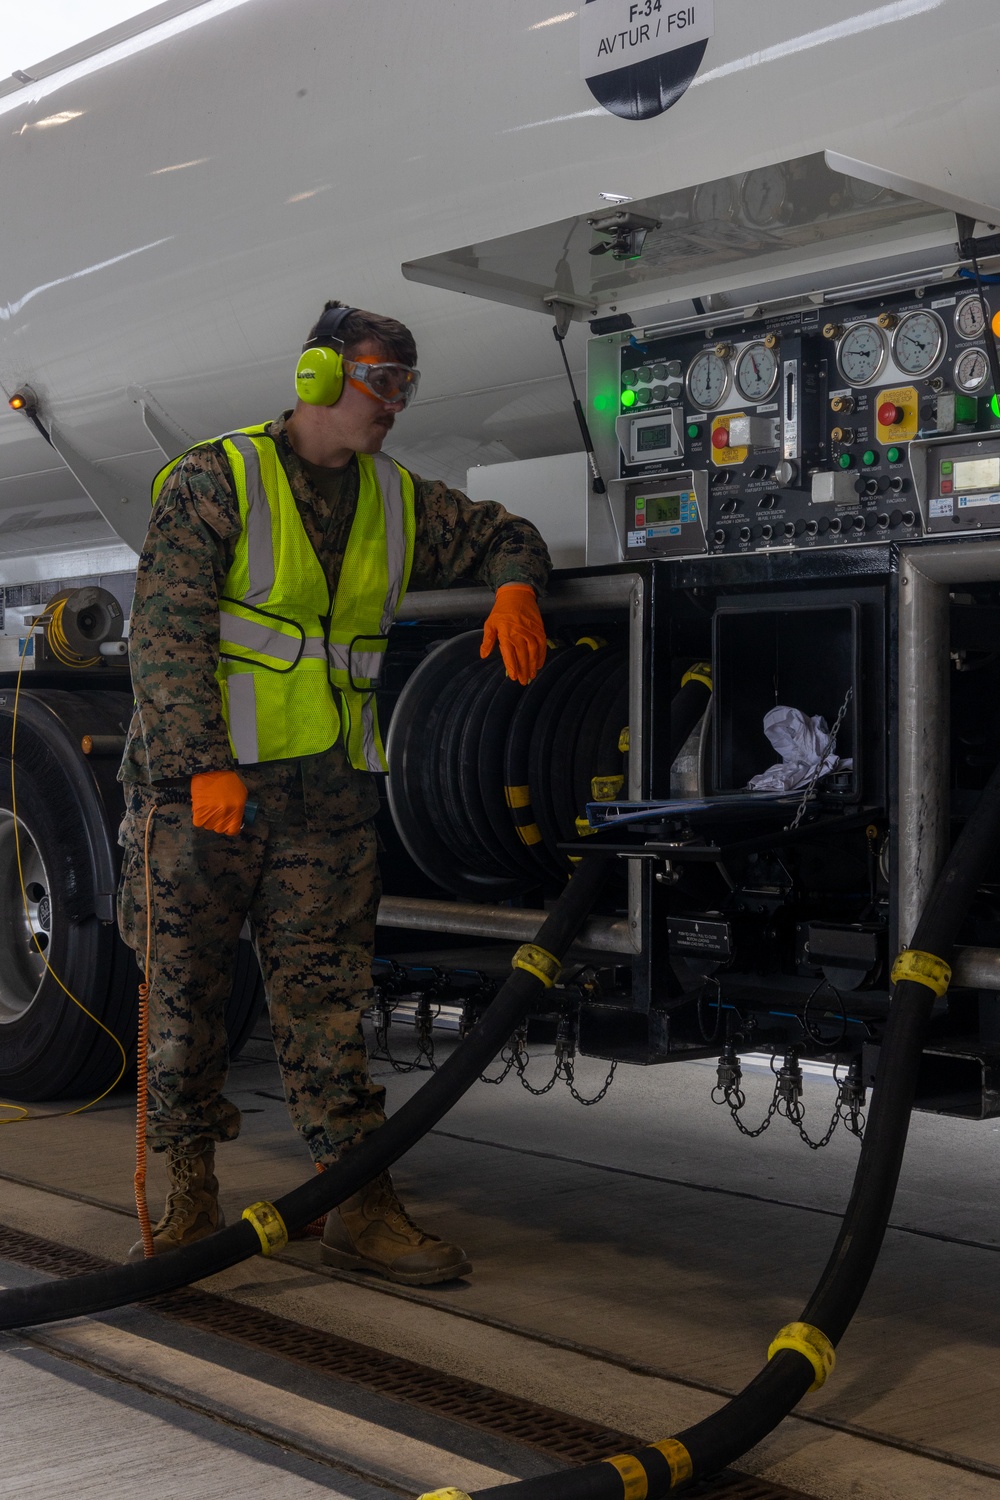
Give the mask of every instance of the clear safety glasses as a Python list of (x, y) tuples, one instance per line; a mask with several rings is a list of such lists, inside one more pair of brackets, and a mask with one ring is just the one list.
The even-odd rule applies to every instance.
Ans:
[(344, 359), (343, 364), (353, 384), (362, 388), (375, 399), (388, 404), (403, 403), (404, 408), (409, 405), (416, 393), (420, 377), (419, 370), (396, 363), (369, 362), (366, 357), (359, 360)]

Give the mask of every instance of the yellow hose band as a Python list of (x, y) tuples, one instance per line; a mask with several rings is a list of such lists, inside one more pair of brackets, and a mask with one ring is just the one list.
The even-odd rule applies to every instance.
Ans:
[(255, 1229), (260, 1240), (262, 1253), (266, 1256), (281, 1250), (288, 1242), (289, 1237), (284, 1221), (274, 1205), (266, 1201), (260, 1201), (243, 1210), (242, 1218), (249, 1221)]
[(711, 663), (705, 662), (697, 662), (682, 676), (681, 683), (682, 689), (690, 681), (699, 681), (711, 692), (713, 687), (712, 680), (712, 670)]
[(530, 791), (527, 785), (514, 787), (508, 786), (504, 788), (505, 799), (508, 807), (512, 809), (519, 809), (530, 805)]
[(542, 836), (537, 824), (532, 823), (524, 826), (517, 826), (515, 830), (520, 841), (527, 846), (532, 846), (542, 842)]
[(603, 639), (592, 636), (585, 636), (578, 639), (575, 643), (578, 646), (586, 646), (595, 651), (606, 645), (606, 643)]
[(537, 977), (548, 988), (554, 985), (560, 974), (562, 965), (556, 957), (539, 946), (531, 944), (523, 944), (515, 953), (512, 960), (512, 967), (522, 969)]
[(648, 1492), (648, 1476), (641, 1462), (632, 1455), (622, 1455), (603, 1459), (620, 1473), (624, 1489), (624, 1500), (644, 1500)]
[(663, 1456), (669, 1465), (671, 1477), (671, 1488), (687, 1482), (693, 1477), (694, 1470), (691, 1455), (682, 1443), (672, 1438), (649, 1445)]
[(599, 830), (591, 825), (589, 819), (584, 816), (578, 816), (575, 820), (575, 826), (578, 837), (584, 837), (595, 833)]
[(624, 784), (624, 776), (602, 776), (591, 778), (591, 793), (593, 801), (612, 801), (622, 789)]
[(624, 754), (628, 753), (630, 749), (630, 730), (629, 726), (625, 726), (621, 731), (618, 743), (618, 749), (619, 753)]
[(834, 1370), (836, 1359), (834, 1347), (828, 1337), (815, 1326), (800, 1322), (794, 1322), (781, 1329), (768, 1349), (768, 1360), (772, 1359), (779, 1350), (790, 1349), (804, 1356), (813, 1367), (815, 1378), (808, 1392), (818, 1390)]
[(952, 972), (950, 966), (943, 960), (931, 954), (917, 950), (903, 950), (896, 959), (891, 972), (892, 983), (908, 980), (922, 984), (933, 990), (936, 997), (944, 996), (951, 982)]
[(418, 1500), (471, 1500), (470, 1496), (465, 1492), (453, 1487), (446, 1487), (427, 1492), (418, 1497)]

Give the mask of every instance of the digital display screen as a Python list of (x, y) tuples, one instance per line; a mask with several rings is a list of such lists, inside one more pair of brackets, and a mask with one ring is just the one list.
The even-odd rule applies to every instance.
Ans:
[(953, 479), (956, 490), (994, 489), (1000, 487), (1000, 457), (965, 460), (956, 460), (954, 464)]
[(637, 452), (645, 452), (667, 448), (671, 446), (671, 428), (666, 425), (641, 427), (637, 432), (635, 447)]
[(681, 520), (681, 507), (680, 494), (647, 497), (645, 504), (647, 523), (651, 524), (677, 522)]

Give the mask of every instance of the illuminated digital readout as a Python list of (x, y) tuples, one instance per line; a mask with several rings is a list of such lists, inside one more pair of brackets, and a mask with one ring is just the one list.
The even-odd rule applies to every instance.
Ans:
[(647, 452), (653, 450), (668, 449), (671, 445), (671, 428), (666, 425), (641, 427), (637, 434), (636, 448), (637, 452)]
[(672, 495), (652, 496), (646, 498), (646, 510), (647, 522), (651, 524), (677, 522), (681, 520), (681, 497), (677, 494)]
[(1000, 484), (1000, 457), (966, 460), (958, 460), (954, 462), (953, 482), (956, 490), (996, 489)]

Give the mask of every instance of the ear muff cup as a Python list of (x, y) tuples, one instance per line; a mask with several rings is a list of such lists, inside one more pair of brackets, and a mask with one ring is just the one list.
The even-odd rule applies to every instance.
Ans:
[(338, 401), (343, 391), (344, 379), (343, 357), (340, 351), (324, 346), (308, 348), (300, 355), (295, 372), (295, 387), (298, 398), (309, 405), (332, 406)]

